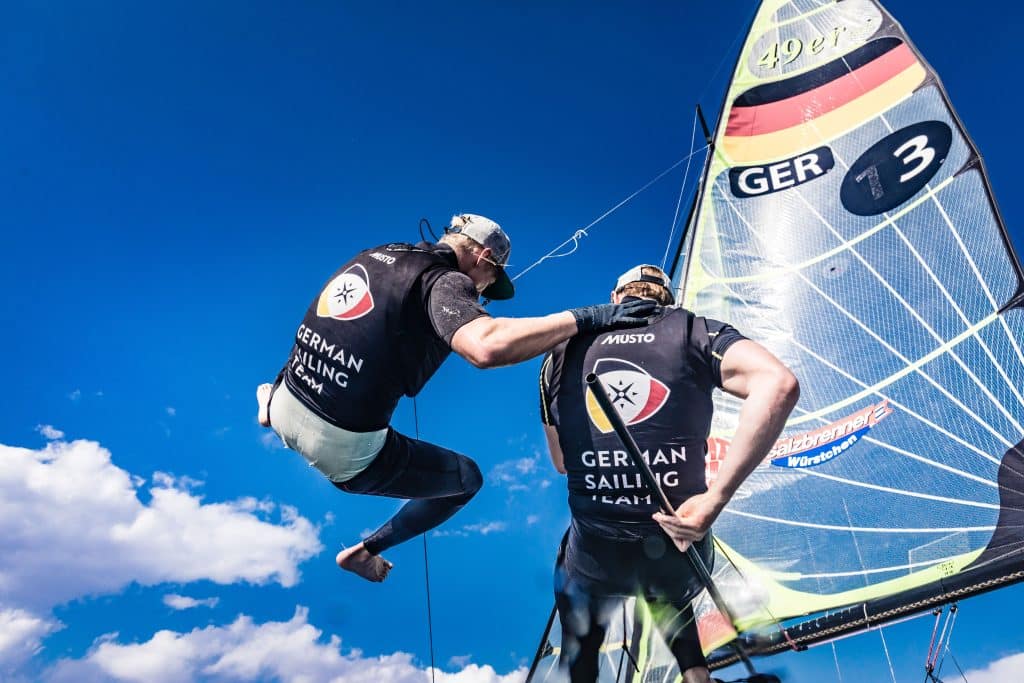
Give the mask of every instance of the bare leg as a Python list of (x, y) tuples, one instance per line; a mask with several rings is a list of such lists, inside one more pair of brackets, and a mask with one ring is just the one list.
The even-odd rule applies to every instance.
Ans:
[(354, 546), (344, 549), (336, 555), (336, 562), (340, 568), (350, 571), (372, 582), (382, 582), (387, 576), (394, 564), (379, 556), (370, 554), (362, 542)]
[(261, 426), (266, 427), (270, 427), (269, 408), (269, 400), (273, 389), (273, 385), (269, 383), (259, 384), (256, 391), (256, 395), (258, 403), (258, 421)]

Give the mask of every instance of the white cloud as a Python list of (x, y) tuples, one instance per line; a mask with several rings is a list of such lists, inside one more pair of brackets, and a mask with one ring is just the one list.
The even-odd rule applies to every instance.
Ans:
[(456, 529), (443, 529), (434, 531), (432, 535), (436, 537), (452, 536), (467, 537), (472, 534), (487, 535), (493, 533), (502, 532), (506, 530), (508, 526), (507, 522), (496, 521), (468, 524)]
[(41, 649), (42, 639), (47, 635), (63, 627), (59, 622), (32, 614), (22, 609), (0, 609), (0, 673), (11, 672)]
[(50, 425), (40, 424), (36, 426), (35, 430), (48, 440), (56, 440), (61, 439), (65, 436), (64, 432)]
[(531, 487), (527, 485), (527, 480), (537, 471), (540, 458), (539, 453), (533, 456), (514, 459), (499, 463), (492, 468), (489, 475), (491, 481), (513, 492), (529, 490)]
[(165, 409), (166, 414), (169, 416), (174, 417), (176, 414), (176, 408), (172, 406), (167, 406)]
[(82, 394), (81, 389), (76, 389), (68, 394), (68, 398), (72, 401), (77, 401), (81, 398)]
[[(428, 683), (431, 670), (418, 667), (411, 654), (401, 652), (366, 658), (357, 649), (343, 654), (340, 637), (332, 636), (323, 643), (321, 631), (308, 622), (308, 609), (299, 606), (290, 621), (257, 623), (244, 614), (227, 626), (212, 626), (183, 633), (163, 630), (144, 643), (121, 644), (113, 636), (99, 639), (83, 659), (60, 661), (48, 674), (49, 683), (115, 681), (134, 681), (150, 683), (171, 683), (208, 680), (225, 681), (278, 680), (288, 683), (344, 682), (349, 683)], [(525, 668), (503, 675), (497, 674), (492, 667), (469, 664), (454, 672), (436, 671), (436, 679), (442, 683), (517, 683), (525, 677)]]
[(989, 664), (986, 668), (966, 671), (965, 677), (972, 683), (1020, 683), (1024, 666), (1024, 652), (1003, 657)]
[(247, 498), (230, 502), (207, 503), (189, 491), (197, 482), (160, 473), (155, 474), (146, 504), (137, 495), (141, 480), (111, 463), (111, 453), (93, 441), (76, 441), (71, 443), (53, 442), (40, 451), (0, 445), (0, 590), (10, 606), (38, 612), (78, 597), (119, 591), (133, 581), (143, 585), (204, 580), (225, 584), (236, 582), (295, 584), (299, 579), (298, 564), (322, 551), (316, 527), (290, 507)]
[(184, 610), (202, 606), (213, 608), (219, 603), (219, 598), (213, 597), (205, 599), (197, 599), (176, 594), (168, 594), (163, 597), (163, 603), (175, 610)]
[(535, 524), (540, 520), (540, 516), (535, 514), (527, 515), (526, 522), (527, 526), (531, 526)]

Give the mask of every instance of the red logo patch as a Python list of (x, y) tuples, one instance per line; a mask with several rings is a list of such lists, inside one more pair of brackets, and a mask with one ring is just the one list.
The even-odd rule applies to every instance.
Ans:
[(354, 320), (367, 314), (374, 309), (374, 302), (369, 286), (369, 278), (367, 272), (361, 264), (354, 264), (336, 277), (325, 287), (319, 298), (317, 309), (317, 315), (321, 317), (328, 317), (340, 320)]

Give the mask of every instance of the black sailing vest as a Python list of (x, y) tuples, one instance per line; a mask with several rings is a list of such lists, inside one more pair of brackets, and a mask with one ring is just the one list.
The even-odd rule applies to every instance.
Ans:
[(448, 356), (451, 348), (436, 334), (424, 310), (423, 295), (440, 276), (457, 268), (454, 254), (423, 243), (416, 245), (397, 243), (364, 250), (339, 269), (312, 302), (296, 334), (295, 344), (283, 373), (286, 385), (308, 408), (332, 424), (351, 431), (370, 431), (386, 427), (401, 396), (415, 396)]
[(598, 373), (668, 499), (677, 507), (690, 496), (706, 491), (705, 456), (713, 409), (711, 394), (715, 386), (708, 367), (691, 367), (687, 351), (695, 315), (684, 309), (672, 308), (655, 315), (647, 327), (573, 337), (566, 347), (556, 402), (559, 416), (558, 434), (568, 478), (569, 502), (574, 519), (583, 529), (610, 538), (634, 538), (651, 533), (656, 526), (650, 516), (659, 509), (655, 498), (649, 494), (622, 444), (591, 395), (587, 395), (586, 374)]

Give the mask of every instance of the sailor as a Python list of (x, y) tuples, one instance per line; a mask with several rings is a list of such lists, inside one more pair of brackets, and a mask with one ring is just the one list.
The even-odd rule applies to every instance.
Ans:
[[(655, 302), (661, 306), (649, 314), (649, 324), (638, 331), (582, 333), (556, 346), (545, 358), (541, 372), (541, 414), (554, 467), (567, 476), (571, 524), (555, 570), (555, 597), (562, 629), (562, 647), (559, 663), (573, 681), (596, 681), (600, 649), (611, 615), (627, 596), (647, 601), (659, 631), (674, 655), (685, 683), (710, 681), (690, 602), (703, 588), (683, 554), (692, 543), (709, 569), (714, 559), (710, 527), (745, 478), (765, 458), (797, 400), (800, 391), (795, 376), (768, 351), (727, 324), (675, 307), (668, 276), (656, 266), (640, 265), (620, 276), (610, 297), (613, 303)], [(596, 372), (672, 505), (676, 516), (662, 515), (596, 401), (588, 397), (585, 376)], [(718, 387), (744, 401), (727, 457), (709, 489), (705, 481), (705, 456), (713, 409), (712, 392)]]
[(541, 354), (575, 334), (646, 324), (653, 302), (592, 306), (534, 318), (492, 318), (479, 303), (479, 294), (495, 300), (512, 298), (515, 289), (505, 270), (512, 245), (498, 223), (477, 214), (457, 214), (439, 243), (387, 244), (360, 252), (334, 274), (311, 303), (296, 334), (291, 354), (274, 384), (262, 384), (257, 390), (259, 424), (273, 428), (288, 448), (297, 451), (342, 491), (411, 500), (365, 540), (343, 550), (336, 555), (337, 565), (373, 582), (384, 581), (392, 566), (380, 553), (444, 522), (464, 506), (482, 486), (482, 477), (478, 466), (466, 456), (398, 433), (388, 425), (401, 396), (415, 396), (453, 350), (478, 368), (490, 368), (519, 362)]

